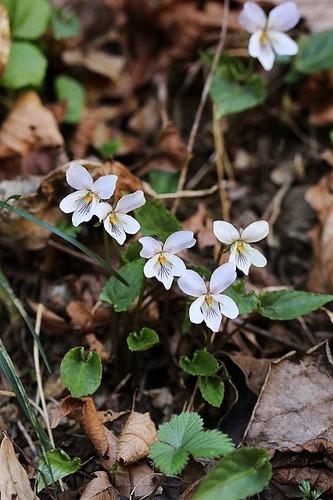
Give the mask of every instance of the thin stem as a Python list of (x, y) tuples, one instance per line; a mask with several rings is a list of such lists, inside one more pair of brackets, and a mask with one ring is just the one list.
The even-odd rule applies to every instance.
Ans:
[(224, 245), (225, 244), (221, 244), (218, 254), (215, 261), (214, 269), (217, 269), (215, 268), (219, 267), (220, 261), (223, 253), (226, 253), (229, 249), (229, 247)]
[(155, 485), (154, 489), (152, 491), (149, 496), (147, 500), (153, 500), (154, 497), (159, 488), (163, 483), (166, 477), (164, 474), (161, 474), (159, 478), (159, 479)]

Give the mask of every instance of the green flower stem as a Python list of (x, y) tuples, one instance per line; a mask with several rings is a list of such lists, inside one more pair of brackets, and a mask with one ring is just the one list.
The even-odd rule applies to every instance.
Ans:
[(229, 248), (229, 246), (227, 246), (222, 243), (219, 250), (218, 254), (215, 261), (214, 270), (219, 267), (220, 262), (221, 258), (224, 253), (228, 252)]
[(139, 324), (141, 309), (142, 303), (145, 296), (145, 292), (147, 281), (145, 276), (144, 275), (141, 288), (134, 314), (133, 328), (136, 332), (139, 328)]

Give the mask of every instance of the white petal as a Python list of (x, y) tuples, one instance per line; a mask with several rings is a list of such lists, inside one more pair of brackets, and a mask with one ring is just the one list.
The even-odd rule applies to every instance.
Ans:
[(118, 177), (115, 175), (106, 175), (100, 177), (93, 183), (93, 187), (92, 190), (102, 199), (108, 199), (113, 195)]
[(246, 245), (245, 251), (244, 253), (254, 266), (258, 267), (262, 267), (266, 266), (267, 262), (266, 258), (257, 250), (248, 245), (249, 246)]
[(171, 265), (171, 269), (173, 276), (180, 276), (186, 271), (186, 267), (183, 261), (179, 257), (169, 253), (163, 251), (163, 255), (166, 259)]
[(262, 220), (251, 223), (242, 231), (241, 232), (241, 238), (244, 242), (249, 243), (256, 242), (261, 240), (267, 236), (269, 232), (269, 226), (267, 222), (263, 220)]
[(158, 261), (158, 255), (155, 255), (155, 256), (148, 260), (145, 265), (144, 268), (144, 273), (146, 277), (150, 278), (156, 276), (157, 276), (160, 265)]
[(295, 55), (298, 51), (298, 44), (287, 35), (279, 31), (269, 31), (268, 34), (269, 40), (276, 54), (281, 55)]
[(64, 213), (70, 213), (76, 210), (77, 207), (81, 200), (81, 199), (85, 198), (88, 193), (88, 191), (77, 191), (68, 195), (60, 202), (59, 207)]
[[(245, 254), (247, 253), (239, 253), (237, 250), (237, 245), (235, 244), (230, 250), (229, 262), (232, 263), (241, 270), (244, 274), (248, 275), (249, 270), (251, 263), (249, 256)], [(247, 243), (243, 244), (245, 249)]]
[(155, 277), (161, 282), (162, 282), (166, 289), (170, 289), (173, 281), (174, 276), (172, 270), (172, 265), (167, 260), (164, 265), (161, 265), (159, 261), (159, 255), (157, 255), (152, 258), (148, 260), (144, 267), (144, 272), (145, 276), (150, 277)]
[(256, 57), (260, 62), (265, 70), (268, 71), (272, 69), (274, 62), (275, 57), (274, 52), (270, 44), (268, 38), (262, 41), (263, 37), (262, 31), (257, 31), (251, 35), (249, 42), (249, 53), (252, 57)]
[(72, 187), (78, 190), (85, 190), (90, 191), (93, 185), (93, 181), (92, 177), (86, 168), (85, 168), (77, 162), (71, 162), (68, 169), (66, 173), (66, 179), (68, 184)]
[(125, 232), (129, 234), (133, 234), (137, 233), (140, 229), (140, 225), (135, 218), (126, 214), (117, 214), (116, 212), (116, 224), (117, 226), (122, 228)]
[(193, 231), (179, 231), (170, 235), (165, 242), (163, 247), (163, 251), (175, 254), (185, 249), (190, 248), (195, 245), (196, 241), (193, 236)]
[(217, 294), (224, 290), (234, 282), (237, 276), (234, 267), (233, 263), (226, 263), (218, 267), (213, 273), (211, 277), (210, 284), (210, 290), (212, 294)]
[(207, 288), (205, 283), (202, 277), (196, 272), (192, 270), (186, 270), (181, 276), (178, 281), (178, 285), (181, 290), (186, 294), (194, 297), (198, 297), (207, 293)]
[(143, 191), (139, 190), (134, 193), (126, 195), (123, 196), (118, 202), (115, 209), (115, 212), (125, 214), (140, 207), (146, 203), (145, 197), (144, 196)]
[(239, 232), (236, 227), (229, 223), (230, 222), (222, 221), (217, 221), (213, 222), (213, 232), (216, 237), (220, 242), (225, 244), (228, 245), (232, 244), (234, 241), (238, 240), (240, 236)]
[(107, 216), (112, 210), (112, 208), (110, 204), (105, 202), (99, 202), (95, 209), (95, 214), (99, 219), (100, 221), (105, 219)]
[(253, 2), (246, 2), (239, 16), (239, 24), (247, 31), (251, 33), (257, 30), (265, 27), (267, 19), (264, 10), (257, 4)]
[(210, 307), (206, 303), (205, 301), (202, 306), (202, 307), (204, 318), (204, 320), (209, 328), (214, 332), (217, 332), (219, 329), (222, 317), (222, 315), (219, 306), (217, 302), (213, 300)]
[(88, 221), (92, 218), (95, 212), (98, 202), (97, 200), (94, 196), (91, 201), (87, 203), (86, 199), (81, 200), (73, 214), (72, 218), (72, 222), (74, 226), (78, 226), (80, 223)]
[(215, 294), (211, 296), (215, 300), (220, 303), (220, 310), (222, 314), (231, 319), (232, 319), (236, 318), (239, 314), (239, 310), (237, 305), (234, 300), (227, 296), (222, 294), (223, 295), (215, 295)]
[[(189, 309), (189, 318), (192, 323), (199, 324), (203, 321), (204, 317), (201, 308), (202, 305), (205, 300), (205, 296), (200, 296), (192, 303)], [(178, 279), (178, 283), (179, 285), (179, 281)]]
[(164, 286), (168, 291), (171, 287), (173, 282), (174, 277), (168, 266), (161, 269), (156, 277), (159, 281), (163, 283)]
[(161, 241), (157, 240), (154, 238), (146, 236), (147, 237), (142, 237), (138, 240), (142, 245), (143, 248), (140, 252), (140, 256), (146, 258), (150, 258), (159, 253), (162, 252), (162, 245)]
[(286, 2), (273, 8), (270, 12), (268, 18), (267, 29), (269, 30), (287, 31), (291, 29), (299, 23), (300, 17), (300, 13), (297, 6), (295, 2)]
[(126, 238), (126, 234), (123, 228), (120, 226), (112, 224), (109, 217), (106, 217), (103, 222), (105, 230), (121, 245), (125, 242)]

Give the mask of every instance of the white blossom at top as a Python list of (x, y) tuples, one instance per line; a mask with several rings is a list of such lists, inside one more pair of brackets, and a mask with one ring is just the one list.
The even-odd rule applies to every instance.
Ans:
[(223, 221), (215, 221), (213, 224), (213, 232), (217, 239), (222, 243), (230, 246), (229, 250), (230, 250), (229, 262), (231, 262), (247, 275), (251, 264), (252, 264), (258, 267), (264, 267), (267, 263), (266, 258), (257, 250), (251, 247), (250, 243), (258, 242), (267, 236), (269, 232), (269, 227), (267, 222), (263, 220), (251, 223), (244, 229), (239, 230), (229, 222)]
[(217, 332), (220, 326), (222, 315), (232, 319), (237, 318), (239, 311), (235, 301), (226, 295), (221, 293), (235, 281), (236, 277), (236, 273), (233, 264), (227, 263), (217, 268), (212, 274), (209, 282), (207, 282), (196, 272), (192, 270), (188, 270), (178, 279), (178, 285), (183, 292), (192, 297), (197, 297), (191, 305), (189, 309), (189, 317), (191, 322), (198, 324), (204, 321), (213, 332)]
[(183, 261), (175, 254), (185, 249), (190, 248), (196, 243), (192, 231), (179, 231), (170, 235), (166, 240), (164, 244), (159, 240), (152, 237), (143, 237), (138, 240), (143, 246), (139, 256), (149, 259), (144, 266), (144, 273), (147, 278), (155, 277), (162, 282), (164, 286), (168, 291), (171, 287), (174, 277), (179, 277), (186, 271), (186, 267)]
[(95, 215), (101, 220), (103, 220), (103, 224), (106, 231), (121, 245), (126, 241), (126, 233), (130, 234), (134, 234), (138, 232), (140, 228), (140, 225), (136, 219), (127, 213), (138, 208), (145, 204), (146, 202), (143, 191), (139, 190), (134, 193), (126, 195), (119, 199), (114, 209), (109, 203), (103, 202), (99, 203), (95, 210)]
[(239, 16), (239, 23), (244, 29), (252, 34), (249, 41), (249, 53), (253, 58), (258, 58), (264, 69), (268, 71), (272, 69), (274, 63), (275, 55), (295, 55), (298, 51), (298, 45), (289, 36), (284, 33), (294, 27), (300, 21), (300, 15), (296, 2), (288, 1), (277, 6), (272, 9), (267, 17), (264, 11), (260, 6), (253, 2), (245, 2), (243, 9)]
[(106, 175), (101, 177), (94, 181), (90, 173), (82, 165), (77, 162), (71, 162), (66, 173), (66, 179), (68, 184), (76, 190), (76, 191), (68, 195), (61, 201), (59, 206), (62, 211), (66, 213), (73, 212), (72, 221), (73, 225), (77, 226), (81, 223), (90, 220), (95, 213), (96, 208), (100, 201), (110, 198), (114, 191), (118, 177), (115, 175)]

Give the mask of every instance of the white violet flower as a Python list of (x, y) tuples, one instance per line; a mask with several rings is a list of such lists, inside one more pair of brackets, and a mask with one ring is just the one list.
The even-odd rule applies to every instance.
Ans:
[(144, 273), (147, 278), (155, 277), (162, 282), (164, 286), (168, 291), (171, 287), (174, 277), (179, 277), (186, 271), (186, 267), (183, 261), (178, 257), (175, 254), (185, 249), (190, 248), (195, 245), (196, 241), (193, 236), (193, 231), (179, 231), (170, 235), (166, 240), (164, 244), (159, 240), (152, 237), (143, 237), (138, 240), (143, 246), (139, 256), (149, 259), (144, 266)]
[(140, 225), (135, 218), (127, 214), (129, 212), (140, 207), (146, 203), (143, 191), (139, 190), (134, 193), (126, 195), (119, 199), (114, 209), (109, 203), (103, 202), (98, 204), (95, 210), (95, 214), (100, 220), (103, 220), (103, 224), (106, 231), (121, 245), (126, 241), (126, 233), (130, 234), (134, 234), (138, 232), (140, 228)]
[(191, 304), (189, 311), (190, 322), (198, 324), (204, 321), (213, 332), (217, 332), (220, 326), (222, 315), (232, 319), (236, 318), (239, 313), (238, 307), (233, 299), (221, 293), (235, 281), (236, 275), (234, 265), (230, 263), (226, 263), (217, 268), (212, 274), (209, 282), (207, 282), (196, 272), (192, 270), (188, 270), (179, 278), (178, 285), (183, 292), (190, 296), (198, 298)]
[(77, 162), (71, 162), (66, 173), (66, 179), (68, 184), (76, 190), (76, 191), (68, 195), (61, 201), (59, 206), (62, 211), (66, 213), (73, 212), (72, 221), (73, 225), (77, 226), (81, 223), (90, 220), (95, 213), (96, 208), (101, 200), (110, 198), (113, 194), (118, 177), (115, 175), (106, 175), (101, 177), (94, 181), (90, 173), (82, 165)]
[(230, 246), (229, 250), (230, 250), (229, 262), (231, 262), (247, 275), (251, 264), (258, 267), (264, 267), (267, 263), (266, 258), (257, 250), (251, 247), (250, 243), (258, 242), (267, 236), (269, 232), (269, 227), (267, 222), (263, 220), (252, 223), (245, 228), (239, 230), (229, 222), (223, 221), (215, 221), (213, 224), (213, 232), (217, 239), (222, 243)]
[(268, 71), (272, 69), (274, 63), (275, 55), (295, 55), (298, 51), (298, 46), (285, 32), (296, 26), (300, 19), (300, 15), (296, 2), (288, 1), (277, 6), (272, 9), (267, 17), (264, 11), (260, 6), (253, 2), (245, 2), (243, 9), (239, 16), (239, 23), (244, 29), (252, 34), (249, 41), (249, 53), (253, 58), (258, 58), (264, 69)]

